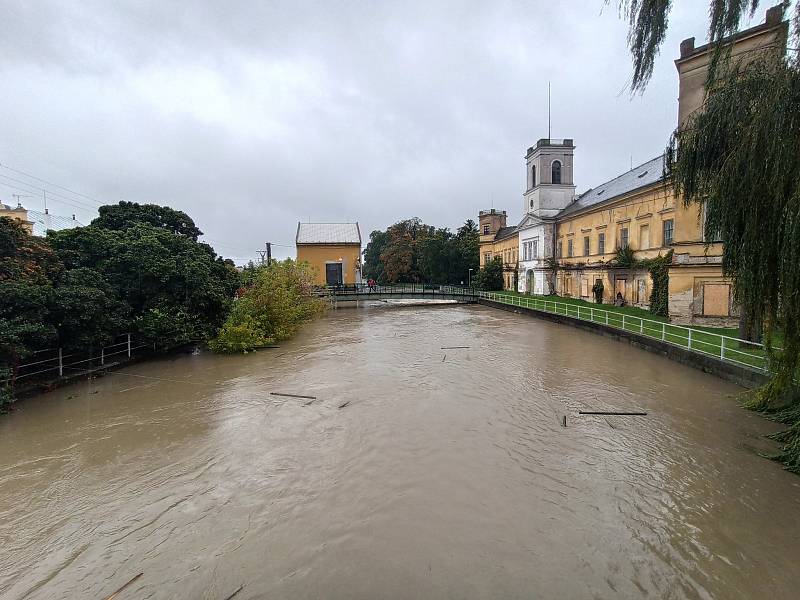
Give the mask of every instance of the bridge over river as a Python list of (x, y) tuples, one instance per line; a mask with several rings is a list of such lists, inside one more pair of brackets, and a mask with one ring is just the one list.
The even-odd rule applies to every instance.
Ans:
[(401, 284), (397, 285), (377, 285), (373, 286), (359, 285), (330, 287), (320, 291), (319, 295), (329, 300), (333, 303), (347, 302), (397, 300), (434, 300), (455, 301), (459, 303), (473, 303), (478, 301), (479, 293), (476, 288), (444, 285), (414, 284)]
[[(297, 598), (563, 598), (573, 600), (605, 598), (795, 599), (798, 588), (797, 558), (800, 554), (800, 479), (755, 453), (776, 448), (761, 436), (779, 427), (738, 407), (735, 397), (743, 389), (697, 370), (594, 333), (477, 304), (428, 309), (375, 307), (330, 312), (278, 347), (242, 355), (185, 354), (141, 363), (25, 400), (0, 419), (0, 599), (106, 598), (133, 579), (115, 600)], [(597, 410), (648, 413), (634, 416), (582, 415)]]

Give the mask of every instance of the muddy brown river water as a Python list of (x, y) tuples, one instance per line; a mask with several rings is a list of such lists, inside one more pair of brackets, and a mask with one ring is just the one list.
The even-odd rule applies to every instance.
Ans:
[[(312, 324), (280, 348), (243, 356), (185, 355), (136, 365), (20, 403), (13, 413), (0, 417), (0, 597), (5, 599), (106, 598), (136, 574), (144, 574), (114, 599), (224, 599), (243, 585), (236, 598), (654, 598), (800, 598), (800, 478), (754, 454), (773, 425), (735, 405), (736, 385), (597, 335), (488, 308), (451, 307), (341, 309)], [(589, 417), (576, 414), (583, 409), (642, 409), (646, 417)], [(316, 396), (316, 401), (276, 396), (271, 391)]]

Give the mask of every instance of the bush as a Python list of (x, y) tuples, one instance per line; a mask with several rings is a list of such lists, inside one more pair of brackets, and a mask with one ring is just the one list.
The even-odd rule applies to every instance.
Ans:
[(474, 285), (484, 291), (493, 291), (502, 290), (504, 286), (503, 271), (503, 265), (501, 257), (496, 257), (487, 263), (479, 271), (474, 280)]
[(213, 351), (223, 353), (234, 353), (243, 352), (274, 343), (291, 337), (301, 325), (324, 311), (324, 301), (313, 295), (313, 275), (309, 266), (303, 262), (299, 264), (289, 259), (258, 268), (252, 279), (252, 283), (235, 302), (232, 310), (217, 336), (209, 344)]

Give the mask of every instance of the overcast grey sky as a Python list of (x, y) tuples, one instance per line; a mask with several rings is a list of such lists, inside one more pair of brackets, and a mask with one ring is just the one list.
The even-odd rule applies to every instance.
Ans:
[[(673, 63), (681, 38), (705, 39), (708, 6), (706, 1), (676, 0), (668, 37), (647, 93), (632, 98), (624, 88), (632, 70), (626, 46), (626, 22), (601, 0), (501, 2), (344, 2), (210, 2), (140, 2), (0, 0), (0, 163), (109, 203), (125, 200), (164, 204), (187, 211), (219, 252), (242, 262), (272, 240), (279, 256), (292, 255), (297, 220), (360, 222), (365, 244), (370, 231), (415, 215), (432, 225), (454, 227), (493, 204), (516, 221), (521, 217), (525, 150), (547, 134), (547, 82), (552, 81), (552, 136), (576, 139), (575, 178), (580, 192), (661, 153), (677, 118), (677, 77)], [(29, 208), (42, 209), (37, 189), (8, 179), (32, 180), (0, 167), (0, 201), (12, 203), (12, 193), (33, 193), (23, 201)], [(50, 210), (89, 223), (93, 211), (51, 196)], [(93, 201), (52, 187), (64, 197), (91, 205)], [(754, 20), (763, 20), (764, 5)]]

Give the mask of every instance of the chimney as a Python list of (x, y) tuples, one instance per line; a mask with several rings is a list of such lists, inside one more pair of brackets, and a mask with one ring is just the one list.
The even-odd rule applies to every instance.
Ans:
[(45, 214), (49, 214), (49, 212), (48, 208), (45, 208), (44, 210)]
[(72, 220), (75, 221), (76, 219), (76, 218), (75, 214), (72, 214)]
[(680, 43), (680, 57), (684, 58), (690, 55), (694, 51), (695, 45), (695, 38), (691, 37), (684, 40)]
[(774, 26), (780, 24), (783, 20), (785, 7), (786, 6), (782, 3), (768, 9), (766, 13), (766, 18), (765, 23), (769, 26)]

